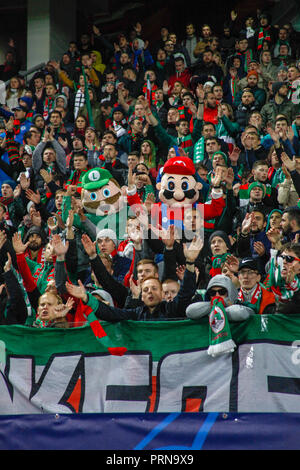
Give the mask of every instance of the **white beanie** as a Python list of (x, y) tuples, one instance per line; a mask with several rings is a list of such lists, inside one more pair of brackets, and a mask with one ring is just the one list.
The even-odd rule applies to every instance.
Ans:
[(96, 240), (97, 240), (100, 238), (105, 238), (107, 237), (113, 241), (116, 247), (118, 244), (118, 242), (116, 234), (113, 230), (109, 229), (102, 229), (97, 233)]

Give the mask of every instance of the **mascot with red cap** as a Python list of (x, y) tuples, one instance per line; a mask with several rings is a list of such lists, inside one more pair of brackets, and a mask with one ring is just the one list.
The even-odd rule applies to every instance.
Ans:
[[(166, 161), (163, 168), (160, 181), (156, 185), (158, 193), (159, 202), (152, 204), (151, 211), (151, 225), (155, 227), (161, 226), (165, 229), (172, 225), (183, 228), (184, 215), (186, 210), (196, 207), (202, 215), (204, 220), (212, 219), (220, 216), (225, 206), (224, 194), (216, 177), (212, 183), (212, 197), (210, 203), (199, 203), (202, 186), (197, 174), (192, 160), (186, 156), (176, 156)], [(128, 203), (133, 209), (136, 214), (142, 205), (142, 203), (133, 184), (128, 187)]]

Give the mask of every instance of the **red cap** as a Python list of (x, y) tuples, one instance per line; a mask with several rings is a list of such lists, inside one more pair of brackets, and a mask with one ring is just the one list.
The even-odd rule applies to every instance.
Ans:
[(186, 175), (194, 175), (196, 171), (192, 160), (188, 157), (180, 156), (175, 156), (177, 157), (173, 157), (167, 161), (164, 165), (163, 169), (163, 173), (173, 174)]

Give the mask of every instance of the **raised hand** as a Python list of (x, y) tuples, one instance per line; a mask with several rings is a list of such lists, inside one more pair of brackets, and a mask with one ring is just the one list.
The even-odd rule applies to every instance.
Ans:
[(296, 168), (296, 159), (294, 155), (293, 158), (294, 159), (290, 159), (288, 155), (284, 152), (281, 153), (281, 158), (282, 162), (289, 172), (294, 171)]
[(253, 219), (253, 214), (247, 213), (242, 223), (241, 232), (243, 235), (249, 234), (251, 227)]
[(3, 247), (7, 240), (7, 236), (5, 231), (3, 230), (1, 231), (0, 232), (0, 250)]
[(65, 283), (66, 288), (69, 294), (74, 297), (83, 300), (85, 303), (87, 300), (87, 293), (85, 288), (83, 284), (79, 279), (78, 281), (78, 285), (75, 285), (68, 282)]
[(33, 190), (29, 189), (26, 189), (25, 193), (27, 198), (28, 199), (36, 204), (39, 204), (41, 199), (41, 198), (40, 194), (38, 190), (37, 190), (36, 194)]
[(53, 178), (50, 172), (49, 174), (47, 171), (48, 170), (42, 169), (40, 170), (40, 174), (44, 180), (46, 184), (47, 184), (53, 180)]
[(184, 277), (185, 269), (186, 271), (186, 267), (185, 265), (181, 265), (176, 267), (176, 274), (179, 280), (182, 281)]
[(164, 244), (167, 249), (172, 249), (174, 245), (175, 241), (175, 226), (173, 225), (169, 225), (168, 229), (166, 231), (160, 224), (159, 226), (160, 234), (160, 238)]
[(30, 185), (30, 178), (27, 178), (25, 173), (21, 173), (20, 177), (20, 181), (21, 189), (24, 190), (28, 190), (28, 189)]
[(69, 243), (67, 240), (64, 244), (60, 236), (61, 235), (55, 234), (52, 239), (52, 245), (54, 252), (57, 257), (65, 257), (69, 247)]
[(195, 262), (195, 261), (198, 257), (203, 247), (203, 239), (200, 237), (195, 236), (192, 241), (188, 244), (186, 243), (182, 246), (184, 246), (184, 255), (186, 259), (187, 262)]
[(131, 275), (129, 281), (130, 289), (132, 294), (132, 298), (137, 299), (140, 297), (141, 289), (140, 284), (138, 280), (136, 281), (134, 280), (133, 275)]
[(255, 241), (253, 245), (254, 249), (259, 256), (263, 256), (265, 253), (265, 248), (263, 243), (259, 241), (256, 242)]
[(74, 298), (73, 300), (70, 296), (65, 304), (60, 304), (54, 307), (54, 315), (55, 319), (62, 318), (66, 316), (69, 311), (73, 308), (74, 302)]
[(12, 242), (14, 250), (16, 253), (17, 254), (24, 253), (26, 250), (30, 242), (28, 241), (25, 245), (22, 241), (21, 235), (17, 232), (13, 235), (12, 240)]
[(88, 235), (87, 234), (83, 234), (81, 238), (81, 241), (85, 251), (89, 257), (92, 257), (96, 255), (97, 254), (96, 247), (96, 243), (92, 241)]
[(51, 217), (49, 217), (47, 221), (48, 228), (49, 228), (51, 232), (55, 231), (58, 227), (58, 222), (55, 216)]

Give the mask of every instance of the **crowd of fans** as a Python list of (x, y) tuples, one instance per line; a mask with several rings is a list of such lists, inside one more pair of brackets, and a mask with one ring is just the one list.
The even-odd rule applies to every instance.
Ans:
[[(136, 23), (128, 33), (119, 35), (113, 42), (94, 24), (92, 34), (82, 34), (78, 43), (71, 41), (68, 48), (59, 60), (50, 60), (44, 68), (26, 80), (19, 74), (18, 55), (14, 42), (10, 42), (5, 62), (0, 68), (0, 77), (5, 87), (0, 110), (0, 176), (1, 188), (0, 211), (0, 321), (1, 325), (22, 324), (37, 327), (74, 327), (84, 325), (91, 310), (100, 319), (112, 322), (129, 319), (137, 320), (196, 319), (210, 312), (212, 301), (216, 296), (222, 300), (230, 321), (242, 321), (254, 314), (296, 314), (300, 292), (300, 140), (300, 37), (290, 24), (273, 25), (269, 13), (261, 13), (245, 18), (243, 28), (237, 27), (239, 18), (233, 10), (227, 18), (222, 31), (215, 32), (212, 25), (186, 24), (186, 36), (182, 38), (162, 24), (160, 40), (152, 43), (144, 35), (142, 23)], [(165, 163), (175, 157), (189, 159), (195, 177), (201, 188), (198, 200), (183, 214), (184, 236), (179, 237), (175, 225), (154, 226), (150, 217), (152, 205), (161, 202), (159, 191)], [(93, 199), (104, 184), (110, 197), (101, 213), (101, 222), (107, 217), (116, 200), (113, 192), (116, 187), (128, 201), (134, 193), (146, 210), (146, 220), (134, 211), (126, 213), (126, 232), (123, 237), (110, 225), (99, 227)], [(211, 205), (217, 190), (224, 204), (221, 213), (203, 224), (197, 204)], [(86, 187), (96, 192), (88, 193), (92, 202), (85, 201)]]

